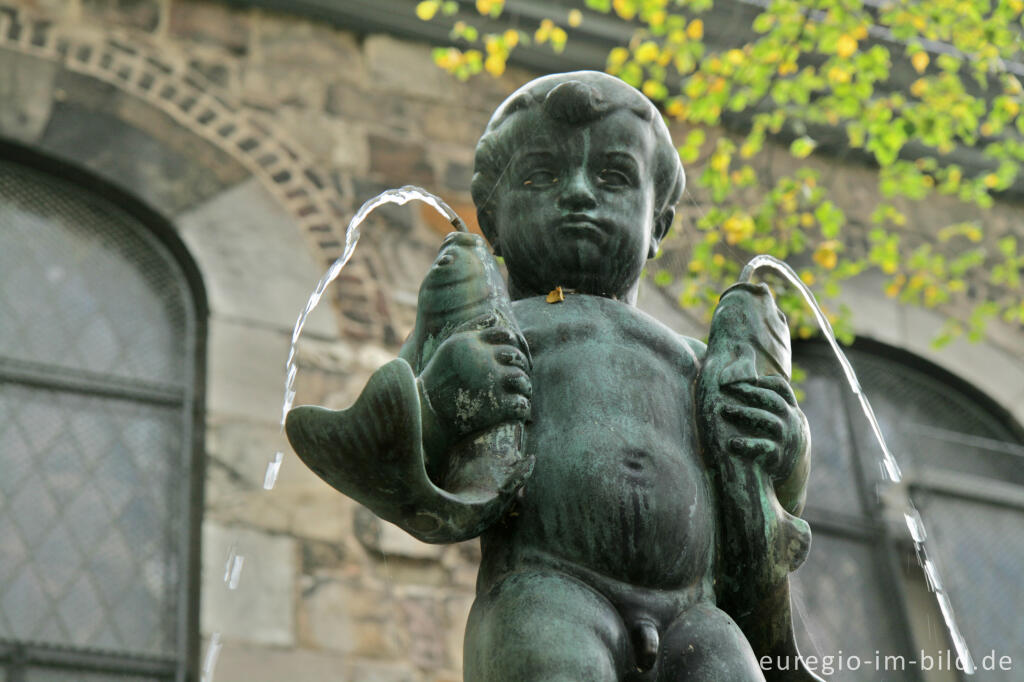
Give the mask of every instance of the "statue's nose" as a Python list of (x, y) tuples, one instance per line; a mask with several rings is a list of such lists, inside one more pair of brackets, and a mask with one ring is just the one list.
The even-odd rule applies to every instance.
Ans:
[(581, 167), (567, 177), (558, 201), (562, 209), (568, 211), (593, 209), (597, 204), (592, 183), (585, 170)]

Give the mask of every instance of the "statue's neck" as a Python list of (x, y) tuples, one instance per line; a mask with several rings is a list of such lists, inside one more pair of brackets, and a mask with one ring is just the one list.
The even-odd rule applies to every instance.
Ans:
[[(629, 289), (620, 296), (604, 293), (579, 292), (567, 287), (563, 290), (566, 295), (571, 295), (575, 293), (588, 293), (610, 299), (619, 301), (635, 307), (637, 299), (639, 286), (639, 281), (632, 283)], [(515, 280), (510, 277), (508, 285), (510, 295), (512, 300), (519, 300), (536, 296), (546, 295), (550, 292), (539, 292), (529, 288), (525, 288), (518, 286)]]

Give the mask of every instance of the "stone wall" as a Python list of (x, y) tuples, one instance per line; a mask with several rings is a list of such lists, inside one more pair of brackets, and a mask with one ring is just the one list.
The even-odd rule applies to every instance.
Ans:
[[(201, 634), (221, 633), (223, 645), (216, 668), (217, 681), (453, 682), (460, 680), (462, 632), (473, 593), (478, 544), (430, 547), (377, 520), (324, 485), (291, 455), (278, 426), (290, 329), (313, 286), (340, 247), (338, 230), (361, 202), (385, 188), (414, 183), (438, 193), (472, 223), (469, 193), (473, 147), (495, 105), (530, 75), (513, 69), (500, 78), (457, 83), (432, 65), (428, 47), (381, 35), (361, 36), (304, 19), (206, 2), (169, 0), (0, 0), (0, 23), (41, 17), (65, 40), (129, 46), (137, 62), (142, 54), (158, 55), (164, 78), (193, 85), (220, 108), (287, 152), (295, 178), (283, 180), (253, 152), (240, 153), (241, 138), (219, 139), (198, 114), (177, 110), (96, 67), (80, 68), (13, 38), (0, 27), (0, 134), (86, 168), (148, 201), (174, 225), (202, 274), (210, 305), (206, 426), (206, 496), (202, 540)], [(313, 317), (300, 349), (297, 401), (343, 407), (350, 403), (372, 371), (392, 357), (412, 323), (416, 290), (446, 226), (431, 211), (414, 205), (379, 210), (366, 227), (360, 252), (334, 290), (339, 294)], [(895, 305), (868, 276), (848, 292), (859, 332), (921, 354), (972, 381), (1024, 421), (1024, 343), (1019, 332), (999, 331), (986, 348), (956, 345), (940, 353), (926, 345), (941, 319)], [(874, 199), (874, 176), (868, 169), (815, 160), (854, 224), (866, 225)], [(654, 291), (643, 292), (642, 305), (680, 330), (703, 335), (700, 325)], [(925, 233), (959, 211), (973, 211), (949, 201), (917, 208), (911, 229)], [(124, 134), (106, 136), (108, 147), (80, 146), (102, 123), (62, 138), (89, 115)], [(245, 558), (237, 590), (228, 590), (223, 581), (225, 562), (233, 550)], [(277, 450), (286, 453), (279, 480), (271, 492), (263, 491), (264, 469)], [(999, 206), (986, 217), (999, 232), (1012, 229), (1016, 207)], [(683, 229), (702, 212), (702, 197), (693, 193), (679, 207)], [(794, 163), (782, 150), (764, 162), (778, 169)], [(335, 233), (323, 232), (312, 215), (329, 216)], [(311, 204), (295, 199), (299, 190), (318, 199)], [(170, 149), (189, 161), (175, 166)]]

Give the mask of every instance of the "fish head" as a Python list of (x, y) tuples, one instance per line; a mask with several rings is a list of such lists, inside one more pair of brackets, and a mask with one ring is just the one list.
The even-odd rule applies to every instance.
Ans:
[(721, 297), (713, 316), (709, 338), (708, 357), (729, 358), (721, 379), (723, 383), (754, 380), (759, 376), (780, 375), (789, 380), (792, 372), (790, 335), (786, 317), (776, 305), (770, 289), (765, 284), (739, 283), (726, 290)]

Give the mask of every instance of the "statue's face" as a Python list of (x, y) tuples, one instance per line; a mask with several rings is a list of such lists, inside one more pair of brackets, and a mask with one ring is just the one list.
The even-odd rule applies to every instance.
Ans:
[(580, 126), (572, 126), (549, 120), (536, 110), (526, 110), (511, 122), (518, 149), (498, 184), (493, 214), (498, 248), (507, 265), (514, 298), (545, 294), (558, 286), (586, 293), (615, 297), (632, 302), (643, 264), (653, 253), (651, 238), (654, 221), (654, 135), (650, 125), (628, 110), (616, 110), (602, 118)]

